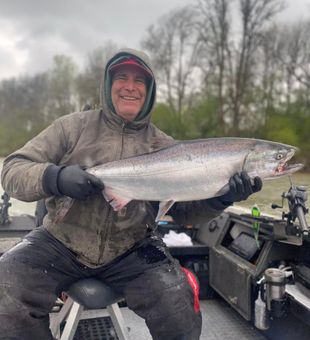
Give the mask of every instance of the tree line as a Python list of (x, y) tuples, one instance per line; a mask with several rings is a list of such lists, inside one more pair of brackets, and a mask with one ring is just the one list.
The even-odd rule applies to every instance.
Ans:
[[(281, 0), (195, 0), (192, 5), (178, 8), (161, 17), (147, 29), (141, 42), (141, 48), (151, 56), (158, 82), (158, 98), (153, 117), (154, 123), (166, 132), (178, 139), (185, 139), (227, 136), (256, 137), (291, 144), (300, 147), (299, 159), (310, 169), (310, 42), (307, 35), (310, 30), (310, 18), (302, 21), (297, 18), (288, 22), (279, 22), (278, 17), (286, 4)], [(86, 104), (100, 108), (99, 93), (105, 59), (119, 47), (114, 43), (109, 42), (88, 53), (87, 66), (80, 71), (71, 56), (55, 55), (52, 68), (40, 74), (7, 79), (0, 82), (0, 155), (5, 155), (20, 146), (59, 116), (81, 109)]]

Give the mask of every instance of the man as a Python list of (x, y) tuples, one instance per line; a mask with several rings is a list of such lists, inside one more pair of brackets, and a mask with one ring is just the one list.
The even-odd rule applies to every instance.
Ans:
[[(57, 296), (80, 278), (95, 277), (105, 282), (124, 295), (129, 308), (145, 319), (153, 338), (157, 340), (199, 339), (201, 328), (201, 317), (197, 303), (198, 297), (188, 279), (188, 275), (170, 255), (162, 240), (153, 231), (157, 205), (153, 202), (132, 201), (119, 212), (114, 212), (101, 193), (104, 183), (83, 170), (87, 167), (153, 151), (175, 142), (149, 122), (155, 100), (156, 88), (155, 78), (147, 57), (140, 51), (124, 50), (117, 53), (108, 61), (105, 69), (102, 90), (102, 109), (75, 113), (62, 117), (21, 148), (5, 159), (2, 175), (3, 188), (12, 196), (23, 201), (33, 201), (45, 198), (48, 213), (44, 219), (43, 225), (32, 232), (19, 244), (3, 255), (0, 262), (0, 339), (52, 339), (48, 325), (48, 314)], [(262, 187), (258, 177), (253, 185), (245, 173), (231, 178), (230, 191), (223, 198), (176, 204), (169, 213), (180, 223), (193, 222), (213, 217), (234, 201), (244, 199)], [(61, 208), (64, 196), (72, 197), (76, 201), (62, 221), (55, 223), (55, 215)]]

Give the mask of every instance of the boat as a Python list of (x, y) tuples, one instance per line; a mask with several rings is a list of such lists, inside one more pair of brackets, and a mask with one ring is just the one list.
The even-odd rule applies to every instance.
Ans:
[[(178, 259), (182, 266), (192, 271), (200, 282), (200, 306), (202, 314), (203, 324), (201, 339), (279, 339), (283, 340), (295, 338), (299, 340), (309, 339), (310, 335), (310, 229), (305, 217), (308, 212), (306, 205), (307, 191), (305, 187), (292, 185), (287, 192), (282, 193), (282, 206), (274, 205), (273, 209), (283, 209), (282, 218), (257, 214), (253, 209), (251, 214), (227, 209), (222, 214), (208, 222), (196, 225), (179, 225), (169, 218), (158, 221), (158, 231), (164, 237), (171, 231), (185, 234), (193, 241), (191, 246), (173, 245), (169, 246), (171, 254)], [(0, 206), (0, 254), (14, 246), (30, 231), (40, 224), (45, 213), (42, 201), (38, 203), (36, 211), (31, 215), (10, 216), (9, 211), (11, 207), (10, 197), (4, 192)], [(74, 339), (78, 340), (103, 339), (117, 339), (111, 319), (94, 314), (93, 319), (96, 323), (86, 320), (80, 321)], [(128, 309), (124, 300), (120, 305), (131, 339), (146, 340), (152, 339), (143, 320)], [(64, 305), (60, 303), (53, 309), (57, 314)], [(284, 202), (288, 202), (288, 211), (284, 211)], [(88, 331), (93, 328), (93, 332)]]

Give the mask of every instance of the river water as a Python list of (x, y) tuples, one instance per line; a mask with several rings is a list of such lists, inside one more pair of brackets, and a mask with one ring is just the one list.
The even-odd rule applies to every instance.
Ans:
[[(278, 217), (282, 217), (282, 211), (288, 211), (288, 207), (287, 200), (284, 201), (284, 209), (276, 209), (275, 210), (271, 208), (272, 202), (282, 206), (282, 200), (281, 196), (283, 192), (287, 192), (291, 186), (289, 176), (285, 176), (280, 178), (272, 180), (264, 181), (263, 189), (259, 192), (250, 196), (248, 200), (237, 204), (240, 207), (249, 211), (255, 203), (260, 209), (262, 214), (266, 214), (273, 215)], [(306, 206), (310, 208), (310, 173), (294, 173), (291, 177), (293, 184), (297, 186), (305, 186), (308, 193), (309, 199), (306, 203)], [(307, 218), (308, 223), (310, 223), (310, 216), (308, 213)]]
[[(279, 209), (274, 210), (270, 207), (272, 203), (276, 203), (281, 206), (282, 201), (281, 194), (289, 190), (290, 184), (289, 177), (285, 176), (277, 179), (264, 182), (263, 189), (258, 193), (251, 195), (247, 201), (236, 203), (234, 206), (245, 212), (249, 212), (252, 206), (255, 204), (260, 208), (262, 214), (275, 215), (273, 216), (281, 217), (283, 209)], [(12, 206), (10, 209), (10, 215), (29, 214), (34, 214), (35, 206), (34, 202), (29, 203), (23, 202), (13, 199), (11, 199)], [(294, 185), (302, 185), (306, 187), (310, 196), (310, 174), (308, 173), (296, 173), (291, 177)], [(2, 168), (2, 159), (0, 159), (0, 173)], [(307, 218), (308, 223), (310, 224), (310, 216), (308, 213)], [(0, 185), (0, 194), (2, 195), (3, 191), (2, 187)], [(307, 202), (307, 206), (310, 207), (310, 197)], [(287, 212), (287, 202), (285, 202), (284, 208)]]

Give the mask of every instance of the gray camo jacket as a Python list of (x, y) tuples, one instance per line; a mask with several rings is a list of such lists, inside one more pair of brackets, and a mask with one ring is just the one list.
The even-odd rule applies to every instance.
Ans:
[[(100, 194), (89, 197), (86, 201), (76, 201), (63, 220), (58, 223), (54, 223), (54, 216), (62, 201), (62, 197), (48, 197), (42, 187), (42, 177), (49, 164), (64, 165), (78, 164), (88, 167), (157, 150), (176, 142), (150, 123), (151, 112), (155, 101), (156, 85), (154, 76), (154, 84), (146, 114), (139, 119), (126, 124), (107, 104), (110, 89), (106, 89), (103, 80), (102, 95), (102, 109), (83, 112), (77, 112), (61, 117), (21, 148), (10, 155), (5, 159), (1, 178), (3, 187), (11, 197), (24, 201), (34, 201), (45, 198), (48, 213), (43, 222), (43, 226), (57, 239), (70, 249), (77, 254), (77, 258), (83, 263), (91, 267), (95, 267), (108, 263), (126, 251), (138, 241), (144, 238), (149, 230), (155, 227), (154, 220), (157, 212), (152, 202), (132, 201), (120, 212), (115, 212)], [(191, 223), (205, 221), (221, 213), (208, 205), (207, 200), (198, 202), (177, 203), (171, 210), (171, 215), (180, 223)], [(113, 56), (107, 63), (106, 69), (113, 59), (124, 53), (134, 55), (142, 60), (152, 70), (148, 59), (143, 53), (132, 50), (122, 50)]]

